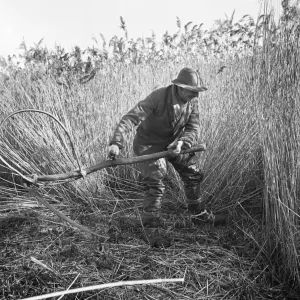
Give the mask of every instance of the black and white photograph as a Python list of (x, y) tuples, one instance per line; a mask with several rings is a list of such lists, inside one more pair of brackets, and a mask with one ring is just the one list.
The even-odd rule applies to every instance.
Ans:
[(300, 300), (300, 22), (300, 0), (59, 0), (0, 0), (0, 300), (168, 300)]

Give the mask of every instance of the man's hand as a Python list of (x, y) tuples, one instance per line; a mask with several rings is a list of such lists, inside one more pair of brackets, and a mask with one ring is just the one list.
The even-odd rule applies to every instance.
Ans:
[(120, 151), (119, 147), (117, 145), (113, 144), (109, 146), (108, 152), (108, 156), (110, 159), (114, 159), (119, 155)]
[(167, 147), (170, 155), (173, 157), (175, 157), (179, 155), (181, 151), (181, 149), (183, 145), (183, 141), (175, 141), (172, 143)]

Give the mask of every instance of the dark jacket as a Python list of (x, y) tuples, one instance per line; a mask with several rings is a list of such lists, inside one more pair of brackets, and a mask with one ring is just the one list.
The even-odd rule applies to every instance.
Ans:
[(181, 114), (176, 120), (174, 115), (173, 100), (177, 96), (176, 85), (169, 85), (168, 87), (157, 89), (131, 109), (127, 114), (123, 116), (116, 128), (110, 144), (115, 144), (123, 148), (126, 136), (133, 125), (138, 126), (134, 141), (133, 147), (134, 151), (137, 155), (148, 154), (165, 150), (167, 146), (177, 138), (184, 142), (184, 146), (188, 148), (192, 146), (197, 138), (199, 129), (199, 120), (198, 99), (196, 98), (186, 104), (182, 110)]

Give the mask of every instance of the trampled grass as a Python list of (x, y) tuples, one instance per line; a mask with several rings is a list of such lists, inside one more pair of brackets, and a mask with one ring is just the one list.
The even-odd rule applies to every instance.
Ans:
[[(131, 204), (123, 205), (122, 209), (112, 210), (114, 206), (118, 207), (116, 199), (113, 207), (112, 198), (101, 200), (101, 208), (97, 211), (78, 206), (72, 208), (59, 206), (60, 210), (73, 219), (95, 231), (108, 233), (109, 239), (100, 246), (100, 241), (84, 235), (80, 232), (62, 224), (61, 220), (44, 209), (34, 213), (28, 211), (17, 215), (11, 214), (1, 218), (1, 238), (2, 254), (1, 265), (2, 299), (17, 299), (64, 290), (76, 279), (71, 288), (86, 287), (102, 283), (135, 280), (141, 280), (165, 278), (184, 278), (184, 283), (162, 284), (115, 288), (74, 294), (65, 297), (69, 299), (266, 299), (282, 299), (283, 294), (293, 296), (273, 273), (272, 267), (265, 267), (262, 256), (256, 257), (259, 247), (251, 238), (257, 228), (244, 213), (239, 213), (239, 220), (230, 226), (222, 227), (201, 226), (197, 227), (185, 224), (184, 228), (169, 228), (168, 232), (174, 245), (166, 249), (149, 248), (141, 238), (141, 229), (131, 222), (130, 215), (134, 213)], [(184, 208), (180, 207), (180, 201), (165, 202), (164, 210), (177, 219), (187, 218)], [(247, 234), (237, 228), (247, 227)], [(172, 218), (166, 214), (165, 218)]]

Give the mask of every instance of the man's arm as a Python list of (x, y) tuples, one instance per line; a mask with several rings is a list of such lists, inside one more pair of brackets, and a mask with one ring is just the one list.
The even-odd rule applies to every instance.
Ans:
[(136, 126), (142, 121), (144, 120), (155, 110), (158, 96), (158, 92), (156, 90), (135, 106), (125, 115), (121, 119), (114, 132), (113, 137), (108, 145), (117, 145), (121, 150), (124, 146), (125, 139), (131, 128), (131, 127)]
[(193, 105), (191, 114), (187, 123), (185, 127), (185, 129), (182, 135), (179, 139), (179, 141), (183, 141), (184, 145), (183, 147), (191, 148), (194, 144), (196, 140), (199, 133), (200, 125), (199, 118), (199, 114), (198, 101), (193, 101), (192, 105)]

